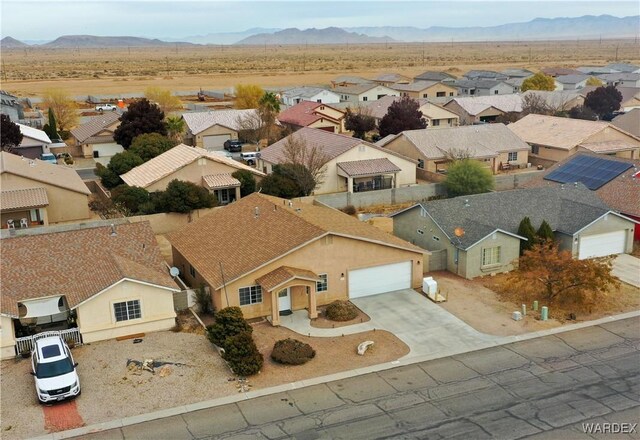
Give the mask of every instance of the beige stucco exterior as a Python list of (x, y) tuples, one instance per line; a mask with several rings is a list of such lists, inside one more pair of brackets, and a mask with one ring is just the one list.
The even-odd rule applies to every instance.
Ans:
[(460, 125), (471, 125), (475, 123), (486, 121), (494, 121), (499, 116), (503, 115), (505, 113), (493, 107), (490, 107), (475, 115), (470, 114), (461, 106), (455, 101), (451, 101), (444, 105), (444, 107), (458, 115), (460, 119)]
[[(122, 336), (170, 329), (175, 323), (175, 315), (172, 291), (168, 289), (134, 281), (123, 280), (91, 298), (77, 307), (77, 323), (85, 343), (115, 338)], [(141, 318), (125, 321), (115, 322), (114, 303), (132, 300), (140, 300)]]
[(20, 176), (5, 172), (0, 175), (0, 185), (3, 191), (40, 187), (45, 188), (49, 204), (46, 208), (46, 217), (49, 223), (63, 222), (88, 219), (90, 216), (90, 212), (88, 204), (89, 195)]
[(445, 84), (441, 83), (437, 83), (424, 88), (420, 90), (403, 90), (401, 86), (399, 92), (401, 96), (408, 96), (415, 99), (424, 98), (452, 98), (458, 96), (458, 92), (457, 88), (449, 86)]
[(347, 93), (337, 90), (335, 92), (340, 94), (340, 100), (343, 102), (355, 102), (353, 103), (368, 101), (368, 102), (377, 100), (384, 96), (400, 96), (399, 92), (390, 88), (378, 85), (364, 92), (357, 94)]
[[(239, 306), (239, 288), (253, 286), (258, 278), (282, 266), (289, 266), (309, 270), (319, 275), (328, 274), (327, 291), (316, 293), (316, 302), (318, 306), (327, 304), (335, 300), (348, 298), (348, 275), (351, 270), (412, 260), (412, 288), (421, 286), (423, 267), (428, 267), (428, 261), (422, 253), (330, 234), (312, 242), (235, 280), (231, 280), (226, 287), (216, 290), (211, 287), (213, 301), (216, 309), (232, 306)], [(309, 286), (311, 293), (315, 291), (314, 284), (301, 280), (295, 280), (287, 285), (292, 286), (291, 297), (293, 311), (307, 308), (309, 304), (305, 286)], [(272, 315), (272, 300), (267, 293), (263, 291), (263, 301), (258, 304), (241, 306), (245, 319)], [(179, 252), (173, 248), (174, 264), (181, 269), (188, 283), (194, 286), (207, 283), (198, 273), (194, 279), (189, 272), (189, 264)], [(284, 286), (275, 290), (281, 290)]]
[(220, 125), (216, 124), (206, 129), (194, 136), (192, 133), (188, 132), (186, 138), (191, 140), (193, 146), (204, 148), (204, 137), (211, 135), (219, 135), (226, 134), (230, 135), (230, 139), (234, 140), (238, 140), (238, 132), (230, 128)]
[(0, 319), (0, 359), (7, 359), (15, 357), (15, 334), (12, 319), (9, 317), (1, 314)]

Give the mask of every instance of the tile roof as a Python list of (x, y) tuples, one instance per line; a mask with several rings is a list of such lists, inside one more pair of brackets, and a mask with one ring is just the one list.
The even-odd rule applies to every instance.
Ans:
[(333, 118), (331, 118), (326, 115), (322, 115), (315, 112), (316, 109), (321, 106), (330, 107), (330, 105), (326, 104), (309, 101), (303, 101), (281, 112), (278, 116), (278, 120), (282, 123), (287, 123), (303, 127), (307, 126), (323, 118), (333, 120)]
[(437, 81), (426, 81), (422, 80), (418, 81), (408, 84), (394, 84), (389, 86), (391, 89), (399, 91), (419, 92), (430, 87), (440, 83)]
[(36, 159), (24, 159), (19, 156), (5, 152), (0, 152), (0, 174), (5, 173), (16, 175), (32, 180), (67, 189), (84, 194), (90, 194), (89, 190), (75, 170), (66, 166), (53, 164)]
[(507, 94), (505, 95), (498, 95), (467, 97), (456, 97), (447, 102), (447, 104), (452, 101), (454, 101), (470, 115), (476, 115), (491, 107), (493, 107), (500, 111), (507, 113), (512, 112), (522, 112), (522, 96), (517, 94)]
[(437, 81), (441, 82), (447, 80), (456, 79), (456, 77), (452, 75), (448, 74), (444, 72), (430, 71), (426, 71), (414, 77), (414, 80), (418, 80)]
[(610, 141), (606, 141), (583, 143), (579, 144), (579, 146), (587, 149), (593, 152), (598, 153), (611, 153), (624, 151), (628, 151), (638, 149), (638, 146), (622, 140), (614, 140)]
[(503, 124), (489, 124), (485, 125), (464, 126), (436, 129), (409, 130), (400, 133), (410, 142), (428, 159), (438, 159), (446, 157), (451, 153), (466, 152), (470, 153), (471, 157), (478, 158), (495, 157), (499, 152), (518, 151), (528, 151), (529, 147), (524, 141), (514, 134)]
[(462, 248), (467, 249), (489, 234), (498, 229), (517, 235), (520, 222), (526, 215), (530, 218), (534, 228), (538, 228), (543, 220), (547, 221), (553, 230), (572, 235), (609, 211), (609, 207), (594, 193), (581, 184), (510, 190), (472, 195), (421, 203), (422, 206), (449, 237), (454, 237), (454, 229), (460, 227), (466, 232), (460, 239)]
[(618, 116), (613, 119), (611, 123), (615, 126), (637, 137), (640, 137), (640, 108), (635, 108), (624, 114)]
[(87, 122), (72, 130), (71, 129), (71, 134), (81, 143), (94, 136), (102, 131), (107, 127), (115, 123), (119, 119), (119, 115), (115, 112), (107, 112), (92, 118)]
[(609, 127), (619, 131), (619, 129), (606, 122), (600, 121), (593, 121), (541, 115), (533, 114), (529, 114), (515, 123), (509, 124), (508, 128), (521, 138), (530, 143), (558, 148), (566, 150), (570, 150), (585, 140)]
[(111, 236), (111, 226), (105, 226), (72, 230), (64, 232), (47, 232), (48, 228), (38, 228), (38, 234), (2, 239), (2, 299), (1, 312), (11, 316), (18, 315), (17, 301), (64, 294), (71, 308), (75, 307), (105, 289), (125, 278), (137, 280), (172, 289), (179, 290), (177, 286), (168, 273), (153, 232), (148, 222), (115, 225), (116, 234)]
[(303, 269), (285, 266), (281, 266), (276, 269), (256, 279), (256, 283), (262, 287), (264, 291), (271, 291), (275, 288), (287, 282), (296, 278), (301, 279), (305, 279), (311, 281), (320, 281), (320, 277), (312, 271)]
[(257, 114), (257, 109), (250, 109), (240, 110), (232, 109), (230, 110), (221, 110), (202, 112), (183, 113), (182, 116), (189, 130), (195, 135), (215, 125), (220, 125), (238, 132), (241, 128), (239, 121), (247, 117), (253, 117)]
[(380, 158), (378, 159), (373, 159), (342, 162), (338, 162), (337, 167), (339, 168), (350, 177), (365, 176), (399, 172), (402, 170), (386, 158)]
[(47, 194), (45, 189), (41, 187), (11, 190), (4, 190), (0, 192), (0, 210), (3, 211), (21, 209), (28, 209), (42, 207), (49, 205)]
[(28, 126), (18, 123), (17, 125), (19, 126), (21, 134), (25, 137), (31, 138), (42, 142), (50, 144), (52, 142), (48, 136), (44, 131)]
[(207, 186), (211, 189), (225, 188), (234, 187), (238, 187), (242, 184), (238, 179), (234, 178), (231, 173), (224, 173), (226, 174), (204, 175), (203, 179)]
[(188, 165), (201, 158), (205, 158), (238, 169), (248, 170), (257, 175), (264, 176), (264, 173), (230, 158), (217, 154), (209, 152), (207, 150), (197, 147), (191, 147), (184, 144), (180, 144), (175, 147), (136, 167), (121, 176), (122, 180), (129, 186), (136, 186), (144, 188)]
[(622, 173), (599, 188), (594, 192), (612, 209), (622, 213), (640, 217), (640, 177), (634, 177), (634, 173), (637, 173), (640, 168), (640, 159), (628, 159), (611, 156), (604, 156), (594, 153), (584, 151), (575, 154), (564, 160), (555, 164), (537, 176), (521, 185), (524, 188), (530, 188), (550, 186), (560, 186), (560, 183), (544, 179), (546, 175), (579, 157), (584, 156), (593, 156), (610, 161), (629, 163), (633, 164), (633, 167)]
[[(419, 248), (332, 208), (295, 201), (289, 207), (289, 201), (257, 193), (252, 194), (222, 208), (218, 209), (168, 236), (170, 243), (215, 289), (223, 285), (220, 263), (224, 272), (224, 279), (228, 283), (308, 243), (328, 234), (340, 235), (416, 252), (424, 252)], [(238, 224), (251, 233), (238, 233)]]

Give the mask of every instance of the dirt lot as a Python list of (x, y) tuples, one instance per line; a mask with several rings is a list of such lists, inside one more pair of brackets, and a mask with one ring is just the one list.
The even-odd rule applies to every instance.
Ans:
[[(529, 303), (527, 317), (520, 321), (514, 321), (511, 317), (513, 312), (520, 310), (521, 304), (505, 302), (499, 298), (498, 294), (491, 289), (504, 280), (504, 274), (482, 279), (466, 280), (448, 272), (434, 272), (433, 277), (437, 280), (442, 294), (448, 296), (448, 301), (439, 304), (445, 309), (481, 332), (494, 335), (505, 336), (522, 334), (560, 326), (575, 321), (567, 321), (565, 314), (557, 315), (551, 307), (550, 312), (550, 319), (546, 321), (539, 321), (539, 313), (534, 312)], [(578, 314), (576, 321), (588, 321), (619, 313), (627, 312), (640, 309), (640, 289), (623, 283), (620, 291), (610, 294), (599, 310), (589, 314)]]
[(601, 64), (612, 61), (612, 54), (618, 53), (618, 59), (638, 63), (639, 57), (633, 40), (590, 41), (487, 42), (469, 43), (407, 43), (329, 46), (208, 46), (188, 48), (67, 49), (52, 49), (32, 48), (3, 51), (3, 89), (22, 96), (40, 95), (46, 88), (61, 87), (75, 95), (140, 92), (150, 85), (165, 87), (175, 91), (187, 90), (228, 88), (240, 83), (256, 83), (270, 87), (304, 84), (328, 84), (331, 79), (340, 74), (371, 76), (381, 72), (391, 70), (411, 77), (427, 69), (443, 70), (458, 75), (470, 69), (502, 69), (508, 67), (523, 67), (535, 69), (550, 65), (573, 67), (580, 65)]

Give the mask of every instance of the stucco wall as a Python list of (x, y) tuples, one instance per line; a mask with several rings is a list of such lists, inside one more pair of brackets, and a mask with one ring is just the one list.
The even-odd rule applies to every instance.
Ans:
[(46, 208), (49, 223), (88, 219), (90, 216), (90, 211), (88, 205), (88, 194), (83, 194), (73, 191), (8, 173), (1, 173), (0, 178), (1, 186), (4, 191), (8, 190), (41, 187), (45, 188), (48, 198), (49, 204)]
[[(170, 329), (175, 323), (175, 315), (172, 292), (168, 290), (135, 282), (125, 280), (91, 299), (77, 308), (78, 318), (77, 322), (85, 343), (95, 341), (104, 340), (137, 333), (143, 333)], [(113, 305), (114, 303), (135, 300), (140, 300), (141, 318), (127, 321), (116, 322)]]
[(381, 190), (355, 193), (350, 193), (346, 192), (340, 193), (319, 195), (316, 198), (319, 202), (335, 208), (343, 208), (348, 205), (352, 205), (358, 208), (366, 207), (374, 205), (383, 205), (396, 204), (422, 200), (430, 197), (444, 195), (446, 191), (443, 184), (421, 184), (408, 187)]
[[(510, 271), (514, 268), (514, 262), (518, 259), (519, 255), (520, 240), (516, 238), (500, 232), (496, 232), (478, 243), (464, 253), (464, 264), (460, 261), (461, 266), (464, 270), (463, 276), (470, 279), (480, 276)], [(496, 246), (501, 247), (499, 264), (488, 266), (482, 266), (482, 250), (486, 248), (491, 248)]]
[(202, 177), (206, 175), (228, 173), (233, 173), (239, 169), (225, 164), (213, 161), (205, 158), (201, 158), (165, 177), (153, 183), (146, 188), (149, 192), (156, 191), (164, 191), (170, 182), (175, 179), (191, 182), (199, 186), (205, 186)]
[[(558, 162), (559, 161), (563, 160), (576, 152), (578, 150), (575, 147), (571, 150), (566, 150), (553, 148), (537, 145), (538, 149), (537, 156), (541, 157), (541, 158)], [(529, 143), (530, 145), (534, 146), (537, 144)]]
[(13, 325), (11, 318), (6, 316), (0, 316), (0, 359), (6, 359), (15, 357), (15, 337)]
[(214, 135), (229, 134), (231, 137), (231, 139), (238, 139), (238, 134), (236, 131), (229, 128), (218, 125), (213, 125), (215, 126), (210, 127), (194, 136), (195, 140), (195, 146), (199, 147), (204, 148), (204, 136)]

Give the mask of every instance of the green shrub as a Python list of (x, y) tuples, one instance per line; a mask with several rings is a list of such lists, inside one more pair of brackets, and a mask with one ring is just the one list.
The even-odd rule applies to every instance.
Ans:
[(289, 338), (275, 342), (271, 357), (274, 361), (282, 364), (295, 365), (302, 365), (315, 357), (315, 350), (310, 345), (295, 339)]
[(252, 328), (246, 321), (244, 318), (240, 307), (228, 307), (223, 309), (222, 309), (215, 314), (215, 323), (207, 326), (206, 335), (211, 342), (222, 348), (226, 349), (225, 343), (227, 338), (245, 332), (251, 334)]
[(264, 360), (262, 355), (258, 350), (250, 332), (245, 331), (229, 337), (225, 340), (224, 345), (225, 352), (222, 357), (228, 362), (235, 374), (242, 376), (249, 376), (258, 373), (262, 367)]
[(325, 313), (326, 317), (331, 320), (336, 321), (347, 321), (356, 318), (358, 314), (357, 308), (352, 304), (348, 301), (336, 300), (327, 306)]

